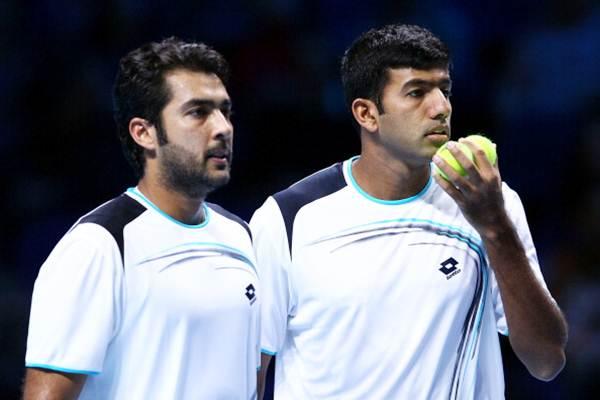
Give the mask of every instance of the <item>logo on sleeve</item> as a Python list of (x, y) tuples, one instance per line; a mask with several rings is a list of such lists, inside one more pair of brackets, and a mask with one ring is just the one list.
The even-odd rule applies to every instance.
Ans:
[(453, 257), (451, 257), (446, 260), (441, 263), (440, 262), (441, 268), (439, 268), (439, 272), (440, 271), (446, 275), (446, 279), (449, 279), (461, 272), (461, 269), (456, 266), (459, 264)]
[(246, 287), (246, 291), (245, 294), (249, 301), (251, 306), (256, 300), (256, 295), (254, 286), (251, 284), (250, 284)]

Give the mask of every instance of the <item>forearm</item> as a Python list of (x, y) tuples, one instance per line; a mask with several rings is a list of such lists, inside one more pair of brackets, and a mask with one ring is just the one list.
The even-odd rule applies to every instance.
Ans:
[(516, 231), (507, 217), (491, 231), (484, 234), (483, 238), (490, 262), (497, 280), (509, 330), (509, 339), (512, 347), (518, 357), (524, 364), (532, 375), (541, 380), (549, 380), (555, 377), (563, 367), (565, 362), (564, 350), (567, 339), (567, 324), (559, 308), (536, 277), (528, 261), (525, 251)]
[(85, 382), (86, 375), (64, 373), (42, 369), (31, 368), (27, 368), (26, 373), (23, 391), (23, 400), (73, 400), (77, 399)]
[(265, 387), (267, 374), (268, 370), (272, 357), (272, 356), (262, 353), (261, 356), (261, 367), (258, 374), (258, 385), (257, 383), (258, 400), (262, 400), (264, 396)]

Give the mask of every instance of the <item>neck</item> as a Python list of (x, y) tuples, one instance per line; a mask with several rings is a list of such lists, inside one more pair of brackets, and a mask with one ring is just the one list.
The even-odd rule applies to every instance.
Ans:
[(138, 182), (138, 190), (162, 211), (173, 218), (183, 223), (190, 225), (196, 225), (202, 223), (206, 218), (202, 204), (205, 197), (191, 198), (179, 192), (174, 191), (160, 184), (145, 176)]
[(405, 163), (400, 160), (391, 160), (368, 153), (362, 153), (360, 158), (352, 165), (352, 173), (356, 181), (361, 188), (370, 195), (378, 199), (385, 200), (402, 200), (413, 196), (419, 193), (426, 185), (430, 177), (430, 169), (429, 164), (416, 166), (412, 166)]

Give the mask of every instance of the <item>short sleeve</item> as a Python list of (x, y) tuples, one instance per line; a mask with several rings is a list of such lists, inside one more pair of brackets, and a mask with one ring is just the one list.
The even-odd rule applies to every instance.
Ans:
[(254, 214), (250, 222), (261, 285), (262, 300), (261, 305), (261, 351), (266, 354), (275, 355), (280, 349), (285, 338), (288, 316), (292, 307), (288, 276), (288, 267), (290, 263), (290, 254), (285, 226), (281, 212), (275, 200), (270, 196), (263, 205)]
[(42, 266), (34, 285), (27, 342), (26, 367), (37, 367), (73, 373), (96, 374), (101, 372), (106, 350), (118, 327), (121, 307), (121, 286), (123, 275), (122, 261), (118, 246), (111, 234), (99, 225), (88, 223), (84, 223), (76, 226), (61, 239)]
[[(503, 192), (506, 210), (515, 228), (523, 246), (531, 268), (544, 289), (549, 292), (541, 271), (534, 243), (530, 232), (523, 205), (517, 193), (511, 189), (506, 183), (503, 183)], [(494, 309), (498, 332), (508, 336), (508, 328), (503, 306), (497, 281), (492, 270), (491, 277), (491, 287), (494, 304)]]

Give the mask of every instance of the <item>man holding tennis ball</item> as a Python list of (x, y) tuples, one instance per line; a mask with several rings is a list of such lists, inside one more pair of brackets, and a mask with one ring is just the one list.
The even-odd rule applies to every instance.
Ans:
[[(495, 165), (497, 160), (496, 145), (491, 140), (484, 136), (478, 135), (470, 135), (465, 139), (473, 143), (484, 151), (487, 158), (492, 165)], [(457, 172), (462, 176), (466, 176), (466, 171), (458, 161), (454, 157), (448, 148), (448, 142), (437, 150), (436, 155), (443, 159), (447, 163)], [(463, 143), (459, 142), (457, 146), (472, 162), (474, 161), (473, 154), (470, 148)], [(447, 180), (449, 179), (447, 175), (435, 165), (435, 171)]]
[(451, 88), (449, 51), (439, 38), (420, 26), (391, 25), (365, 32), (349, 47), (342, 60), (342, 78), (347, 104), (361, 136), (361, 154), (324, 169), (269, 197), (251, 221), (262, 291), (261, 328), (262, 361), (260, 387), (271, 358), (276, 357), (274, 399), (458, 399), (495, 400), (504, 398), (504, 382), (498, 332), (509, 336), (513, 350), (534, 377), (551, 381), (565, 365), (566, 323), (544, 282), (520, 197), (501, 181), (493, 144), (481, 135), (450, 142)]

